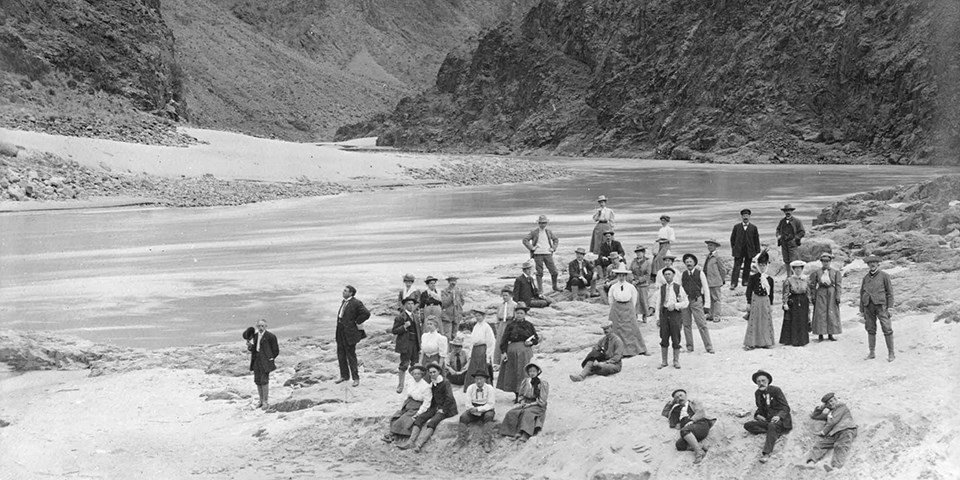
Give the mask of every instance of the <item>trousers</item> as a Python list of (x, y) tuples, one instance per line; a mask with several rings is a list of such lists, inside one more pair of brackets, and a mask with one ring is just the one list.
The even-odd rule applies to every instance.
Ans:
[(831, 462), (831, 466), (835, 468), (839, 468), (843, 466), (847, 459), (853, 442), (857, 436), (857, 428), (852, 428), (841, 431), (829, 436), (819, 437), (816, 444), (813, 446), (808, 458), (812, 460), (817, 461), (824, 457), (828, 451), (832, 448), (834, 452)]
[(775, 423), (766, 421), (753, 420), (744, 424), (744, 428), (749, 432), (753, 434), (765, 434), (766, 436), (763, 451), (764, 454), (770, 454), (772, 451), (777, 440), (785, 430), (780, 422)]
[(692, 351), (694, 348), (694, 341), (692, 329), (692, 325), (695, 321), (705, 348), (709, 352), (713, 350), (712, 344), (706, 322), (706, 319), (703, 307), (703, 297), (700, 297), (695, 300), (690, 300), (688, 307), (681, 310), (681, 314), (684, 336), (687, 349)]

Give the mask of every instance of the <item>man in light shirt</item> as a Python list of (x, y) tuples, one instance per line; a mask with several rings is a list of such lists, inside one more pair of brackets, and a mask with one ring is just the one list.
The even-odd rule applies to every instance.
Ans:
[(706, 275), (711, 305), (706, 319), (716, 322), (721, 322), (721, 308), (722, 286), (725, 285), (727, 272), (719, 253), (718, 248), (721, 244), (715, 239), (712, 238), (705, 241), (708, 249), (708, 253), (704, 260), (703, 266), (703, 270)]
[(657, 319), (657, 325), (660, 330), (662, 363), (659, 368), (664, 368), (668, 366), (668, 348), (672, 341), (673, 353), (673, 362), (674, 368), (681, 368), (679, 363), (680, 345), (680, 334), (682, 327), (681, 309), (688, 307), (689, 302), (686, 294), (679, 284), (674, 282), (675, 270), (671, 267), (665, 267), (662, 272), (665, 283), (655, 290), (651, 303), (651, 311)]
[(540, 215), (538, 219), (538, 228), (534, 229), (526, 235), (522, 241), (523, 245), (529, 250), (530, 254), (536, 265), (537, 288), (543, 293), (543, 287), (544, 265), (545, 263), (552, 279), (552, 287), (554, 291), (560, 291), (557, 281), (558, 279), (558, 271), (554, 262), (553, 255), (557, 248), (559, 243), (558, 237), (547, 227), (549, 220), (545, 215)]
[(480, 423), (482, 431), (480, 443), (484, 451), (488, 454), (492, 449), (492, 426), (495, 416), (495, 388), (488, 383), (489, 379), (487, 370), (478, 370), (473, 373), (474, 383), (467, 388), (466, 397), (466, 411), (460, 415), (457, 438), (454, 447), (463, 448), (467, 443), (469, 434), (468, 430), (469, 424)]
[(712, 305), (708, 289), (708, 281), (705, 273), (698, 266), (698, 260), (695, 255), (688, 253), (683, 255), (683, 261), (686, 268), (681, 275), (680, 283), (689, 301), (688, 306), (681, 311), (684, 336), (688, 353), (694, 351), (694, 341), (692, 329), (693, 322), (697, 325), (705, 349), (709, 354), (714, 352), (706, 322), (705, 311), (710, 311)]

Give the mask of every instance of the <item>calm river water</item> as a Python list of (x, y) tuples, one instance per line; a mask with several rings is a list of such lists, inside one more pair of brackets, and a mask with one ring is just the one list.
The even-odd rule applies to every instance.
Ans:
[[(742, 207), (751, 207), (763, 241), (771, 240), (782, 204), (792, 203), (806, 226), (830, 202), (855, 192), (931, 178), (948, 170), (916, 167), (704, 165), (662, 161), (555, 159), (575, 173), (569, 177), (542, 183), (424, 190), (413, 189), (280, 201), (236, 207), (182, 209), (152, 208), (0, 214), (0, 328), (59, 331), (96, 341), (129, 346), (160, 347), (239, 340), (241, 330), (263, 316), (280, 336), (331, 335), (343, 285), (356, 285), (362, 301), (385, 296), (396, 290), (405, 271), (418, 277), (459, 275), (463, 285), (502, 283), (503, 266), (520, 263), (527, 257), (519, 239), (546, 213), (561, 241), (560, 253), (568, 260), (576, 246), (588, 247), (596, 195), (606, 194), (617, 216), (617, 237), (629, 251), (639, 242), (652, 247), (661, 213), (671, 214), (678, 241), (674, 253), (706, 251), (702, 240), (713, 235), (725, 243)], [(373, 325), (386, 325), (389, 320), (379, 319)]]

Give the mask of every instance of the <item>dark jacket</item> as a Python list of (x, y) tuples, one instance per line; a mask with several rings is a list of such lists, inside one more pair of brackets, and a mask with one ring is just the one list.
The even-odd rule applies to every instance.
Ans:
[(255, 364), (259, 361), (264, 371), (269, 372), (276, 370), (275, 359), (279, 353), (279, 349), (277, 337), (269, 331), (265, 331), (263, 337), (260, 342), (260, 356), (256, 350), (256, 336), (253, 337), (253, 349), (251, 353), (250, 371), (254, 370)]
[(583, 276), (586, 284), (590, 284), (592, 281), (594, 269), (593, 263), (583, 259), (583, 267), (581, 272), (578, 260), (575, 259), (568, 264), (568, 276), (569, 274), (568, 287), (573, 279), (577, 279), (581, 276)]
[(592, 360), (597, 361), (604, 362), (620, 366), (625, 347), (621, 338), (615, 332), (610, 332), (598, 341), (598, 342), (581, 364), (581, 368), (585, 366), (587, 362)]
[(432, 394), (432, 398), (430, 408), (427, 413), (432, 413), (431, 416), (437, 412), (442, 411), (444, 418), (449, 418), (459, 413), (456, 400), (453, 393), (450, 380), (445, 379), (441, 382), (431, 386)]
[(414, 362), (419, 362), (421, 334), (420, 326), (415, 316), (410, 315), (404, 310), (399, 313), (395, 318), (391, 332), (396, 335), (395, 347), (395, 351), (399, 353), (405, 352), (409, 352)]
[[(752, 303), (753, 296), (757, 289), (761, 286), (760, 281), (761, 277), (761, 273), (754, 273), (750, 278), (747, 286), (746, 297), (748, 305)], [(767, 279), (768, 280), (767, 284), (763, 286), (767, 291), (771, 305), (774, 303), (774, 295), (773, 291), (774, 285), (774, 281), (772, 277), (768, 276)]]
[(341, 317), (337, 321), (337, 329), (342, 331), (347, 344), (354, 345), (358, 343), (361, 339), (361, 334), (358, 326), (370, 318), (370, 313), (361, 301), (352, 296), (343, 307), (343, 312)]
[(508, 322), (500, 341), (499, 347), (501, 353), (506, 353), (510, 343), (524, 341), (532, 336), (532, 345), (539, 344), (539, 338), (535, 328), (532, 323), (525, 319), (523, 320), (516, 320)]
[(789, 220), (785, 217), (780, 220), (776, 229), (776, 236), (778, 239), (778, 246), (783, 245), (784, 241), (788, 244), (792, 242), (797, 246), (801, 245), (801, 240), (805, 235), (805, 231), (801, 221), (793, 215)]
[(609, 257), (611, 252), (615, 251), (619, 253), (621, 258), (625, 258), (625, 253), (620, 242), (613, 239), (608, 245), (606, 242), (601, 242), (597, 260), (598, 264), (605, 268), (611, 263)]
[(535, 298), (539, 299), (541, 296), (531, 277), (521, 274), (515, 281), (513, 291), (513, 300), (517, 302), (523, 302), (530, 306), (530, 300)]
[[(775, 416), (780, 416), (781, 424), (785, 430), (790, 430), (792, 427), (790, 408), (784, 395), (781, 389), (775, 386), (769, 385), (765, 391), (755, 390), (755, 400), (757, 407), (755, 415), (761, 415), (769, 422)], [(768, 407), (763, 397), (765, 393), (770, 395), (770, 404)]]
[(760, 241), (757, 227), (751, 223), (744, 230), (742, 222), (734, 225), (730, 239), (730, 243), (732, 250), (732, 256), (735, 258), (752, 258), (760, 252)]

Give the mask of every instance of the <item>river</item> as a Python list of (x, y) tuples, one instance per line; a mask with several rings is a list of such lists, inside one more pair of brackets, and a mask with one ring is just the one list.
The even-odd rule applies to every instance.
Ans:
[[(573, 171), (569, 177), (540, 183), (437, 189), (405, 189), (214, 208), (141, 208), (11, 213), (0, 215), (0, 328), (57, 331), (100, 342), (152, 348), (239, 340), (242, 329), (265, 317), (278, 336), (331, 335), (343, 285), (354, 284), (361, 300), (386, 297), (399, 288), (405, 271), (418, 277), (459, 275), (464, 286), (510, 282), (501, 278), (527, 257), (519, 239), (534, 226), (537, 215), (546, 214), (561, 240), (560, 255), (568, 260), (577, 246), (588, 247), (596, 195), (606, 194), (617, 217), (617, 237), (630, 252), (638, 242), (652, 247), (661, 213), (671, 214), (678, 241), (674, 253), (705, 252), (704, 239), (715, 236), (724, 244), (741, 208), (751, 207), (763, 241), (770, 241), (783, 204), (792, 202), (807, 228), (823, 206), (852, 193), (931, 178), (951, 170), (918, 167), (789, 165), (712, 165), (677, 162), (614, 159), (552, 159)], [(389, 319), (373, 319), (373, 328), (386, 327)]]

